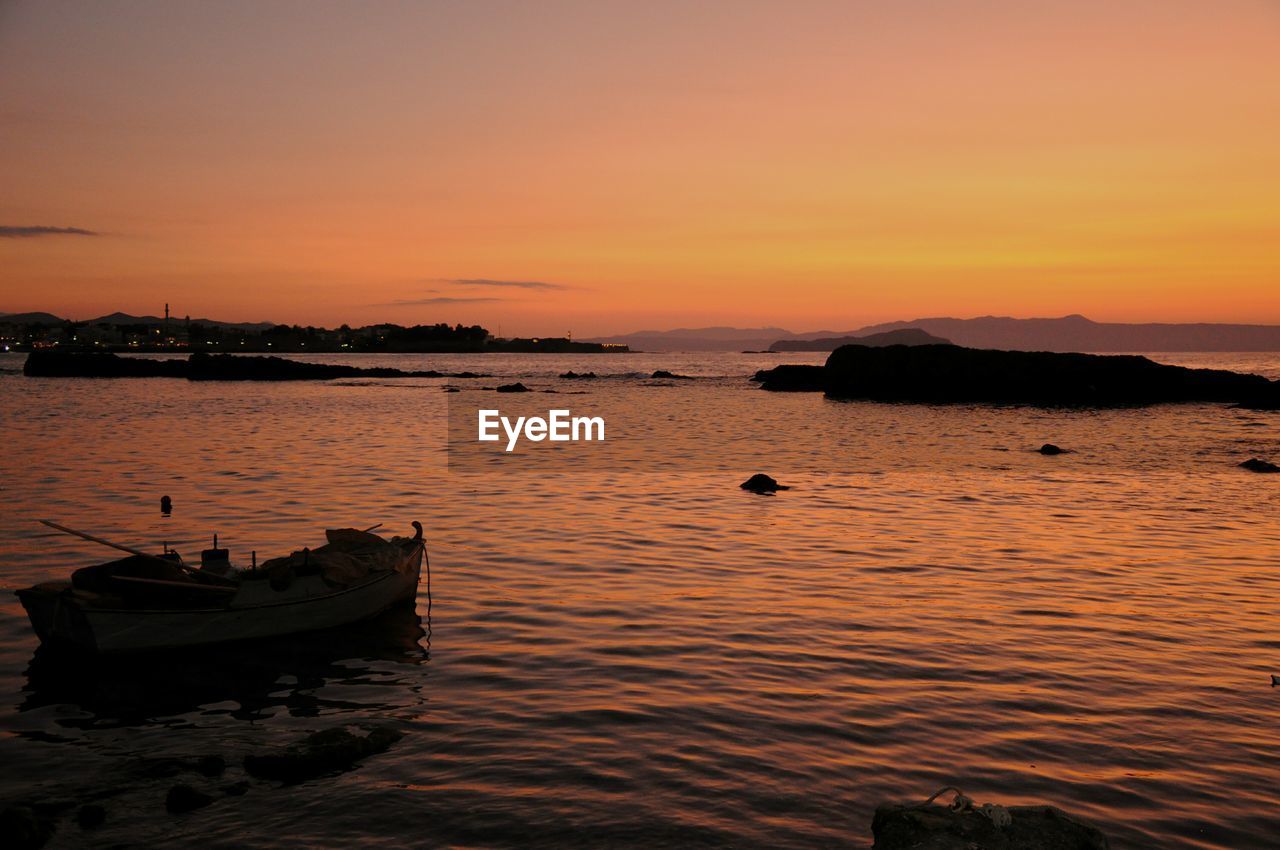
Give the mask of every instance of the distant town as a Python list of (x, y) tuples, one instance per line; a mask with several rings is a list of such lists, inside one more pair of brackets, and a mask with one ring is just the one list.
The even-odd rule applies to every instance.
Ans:
[(238, 323), (170, 316), (169, 305), (165, 305), (165, 316), (136, 316), (118, 313), (78, 322), (41, 312), (0, 314), (0, 351), (27, 351), (52, 348), (122, 352), (181, 352), (324, 353), (445, 353), (452, 352), (617, 353), (630, 351), (626, 344), (575, 341), (568, 337), (497, 338), (482, 326), (440, 324), (407, 326), (386, 323), (353, 328), (345, 324), (335, 329), (270, 323)]

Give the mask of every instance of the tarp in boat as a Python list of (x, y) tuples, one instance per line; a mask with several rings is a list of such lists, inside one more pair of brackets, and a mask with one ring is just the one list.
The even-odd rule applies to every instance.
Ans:
[(327, 543), (315, 549), (294, 551), (289, 556), (268, 560), (259, 567), (274, 580), (285, 580), (287, 576), (319, 573), (329, 584), (343, 586), (357, 582), (372, 572), (397, 569), (406, 555), (401, 547), (375, 534), (352, 528), (326, 530)]

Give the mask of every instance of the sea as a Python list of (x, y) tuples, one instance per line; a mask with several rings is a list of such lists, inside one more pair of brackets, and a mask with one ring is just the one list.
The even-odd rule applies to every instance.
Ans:
[[(330, 355), (307, 360), (485, 374), (479, 378), (408, 378), (259, 383), (24, 378), (21, 354), (0, 355), (0, 802), (33, 805), (57, 826), (47, 847), (870, 848), (877, 804), (920, 801), (951, 784), (979, 803), (1055, 805), (1098, 826), (1121, 850), (1259, 850), (1280, 846), (1280, 600), (1280, 478), (1239, 468), (1251, 456), (1280, 462), (1280, 415), (1201, 403), (1104, 410), (834, 402), (816, 393), (767, 393), (749, 380), (757, 368), (822, 361), (824, 354), (635, 353), (600, 355)], [(42, 518), (154, 552), (167, 545), (194, 561), (216, 534), (238, 565), (323, 543), (325, 528), (382, 526), (377, 533), (409, 534), (412, 520), (425, 526), (430, 567), (415, 605), (358, 627), (253, 645), (88, 661), (41, 650), (13, 591), (113, 557), (112, 551), (39, 525)], [(250, 777), (242, 761), (322, 729), (391, 727), (404, 738), (349, 770), (289, 786)], [(475, 447), (466, 422), (476, 408), (510, 406), (518, 402), (603, 417), (605, 441)], [(1154, 354), (1156, 361), (1280, 376), (1280, 354)], [(197, 812), (169, 814), (164, 798), (176, 781), (216, 798)], [(752, 473), (767, 473), (791, 488), (768, 497), (738, 487)], [(75, 816), (84, 803), (103, 807), (105, 822), (82, 829)], [(226, 761), (219, 777), (182, 767), (211, 754)], [(500, 395), (492, 387), (518, 381), (532, 393)], [(1070, 450), (1054, 457), (1035, 451), (1046, 442)]]

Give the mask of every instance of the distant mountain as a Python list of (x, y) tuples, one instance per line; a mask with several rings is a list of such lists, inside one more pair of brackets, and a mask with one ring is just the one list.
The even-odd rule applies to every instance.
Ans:
[(644, 330), (629, 334), (591, 338), (588, 342), (626, 344), (634, 351), (735, 351), (745, 349), (766, 349), (772, 341), (783, 338), (791, 338), (795, 334), (782, 328), (768, 327), (746, 329), (721, 326), (700, 328), (680, 328), (666, 331)]
[[(94, 325), (103, 324), (113, 326), (138, 324), (143, 325), (160, 325), (164, 323), (164, 318), (153, 316), (136, 316), (120, 312), (116, 312), (111, 314), (88, 320), (83, 324)], [(190, 319), (191, 324), (198, 324), (209, 327), (252, 332), (259, 332), (273, 327), (277, 324), (272, 322), (241, 323), (217, 321), (204, 318)], [(169, 317), (170, 326), (179, 327), (187, 322), (185, 318)]]
[(988, 316), (969, 319), (930, 318), (871, 325), (854, 332), (858, 336), (910, 328), (918, 328), (966, 347), (994, 349), (1068, 352), (1280, 351), (1280, 326), (1206, 323), (1099, 323), (1078, 314), (1062, 317), (1024, 319)]
[(63, 324), (66, 320), (45, 312), (28, 312), (24, 313), (0, 313), (0, 323), (13, 324), (35, 324), (58, 325)]
[(647, 330), (630, 334), (595, 338), (589, 341), (626, 343), (632, 350), (663, 351), (798, 350), (794, 348), (773, 347), (775, 342), (823, 340), (823, 351), (829, 338), (862, 337), (894, 331), (916, 329), (966, 347), (999, 349), (1096, 352), (1171, 351), (1280, 351), (1280, 325), (1261, 325), (1200, 323), (1100, 323), (1076, 314), (1058, 318), (1019, 318), (987, 316), (968, 319), (942, 317), (883, 323), (845, 331), (824, 330), (796, 333), (780, 328), (736, 328), (728, 327), (684, 328), (668, 331)]
[(820, 330), (802, 333), (795, 333), (778, 327), (742, 328), (715, 326), (703, 328), (683, 328), (667, 331), (646, 330), (629, 334), (594, 338), (588, 341), (606, 343), (621, 343), (629, 345), (633, 351), (718, 351), (767, 350), (774, 341), (853, 335), (853, 331)]
[(874, 347), (880, 347), (894, 345), (906, 345), (910, 346), (951, 343), (948, 339), (932, 335), (918, 328), (900, 329), (860, 336), (825, 337), (814, 339), (787, 339), (775, 341), (769, 348), (774, 351), (832, 351), (841, 346), (853, 344)]
[[(76, 322), (83, 325), (162, 325), (165, 319), (155, 316), (137, 316), (120, 312), (115, 312), (110, 314), (87, 320)], [(61, 325), (69, 320), (46, 312), (29, 312), (25, 313), (0, 313), (0, 323), (13, 324), (30, 324)], [(190, 320), (192, 324), (200, 324), (204, 326), (243, 331), (253, 333), (262, 331), (276, 326), (274, 322), (237, 323), (198, 318)], [(177, 328), (185, 323), (185, 318), (170, 317), (170, 326)]]

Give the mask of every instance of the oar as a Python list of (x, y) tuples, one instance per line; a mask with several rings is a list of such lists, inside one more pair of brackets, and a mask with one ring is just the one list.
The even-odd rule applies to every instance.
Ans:
[(199, 571), (184, 564), (179, 563), (136, 549), (120, 544), (46, 520), (39, 520), (40, 523), (55, 530), (150, 560), (159, 562), (172, 567), (176, 567), (209, 579), (216, 583), (234, 584), (234, 583), (216, 576)]

